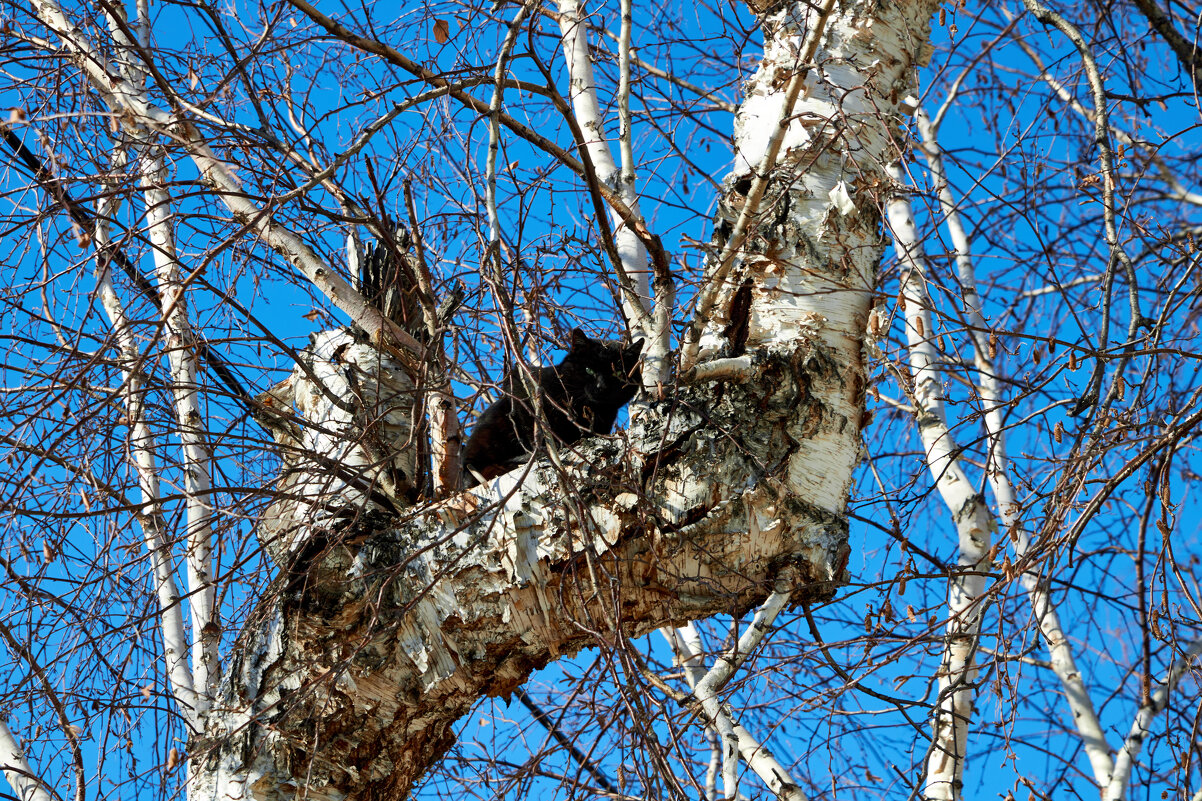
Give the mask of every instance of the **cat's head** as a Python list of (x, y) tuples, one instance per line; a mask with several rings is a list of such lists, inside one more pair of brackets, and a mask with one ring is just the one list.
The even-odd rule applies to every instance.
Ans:
[(603, 384), (614, 389), (629, 389), (631, 396), (641, 383), (639, 360), (645, 339), (641, 338), (628, 345), (616, 340), (599, 340), (590, 337), (577, 328), (571, 330), (569, 358), (576, 364), (587, 368), (594, 373)]

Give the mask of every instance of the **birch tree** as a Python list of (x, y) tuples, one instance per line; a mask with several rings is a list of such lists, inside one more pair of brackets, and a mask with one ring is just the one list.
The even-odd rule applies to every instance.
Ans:
[[(363, 799), (442, 795), (802, 799), (866, 793), (897, 798), (1202, 796), (1194, 664), (1202, 648), (1193, 440), (1201, 415), (1197, 371), (1197, 66), (1189, 44), (1194, 20), (1181, 5), (1048, 6), (1033, 0), (987, 8), (832, 0), (658, 9), (578, 2), (337, 8), (304, 0), (232, 5), (36, 1), (2, 7), (10, 113), (4, 131), (6, 406), (0, 646), (11, 678), (0, 684), (0, 764), (12, 796), (27, 801), (151, 793), (200, 799)], [(643, 339), (642, 389), (616, 433), (566, 445), (544, 438), (526, 464), (469, 490), (459, 489), (458, 449), (509, 373), (528, 385), (578, 328), (606, 338)]]

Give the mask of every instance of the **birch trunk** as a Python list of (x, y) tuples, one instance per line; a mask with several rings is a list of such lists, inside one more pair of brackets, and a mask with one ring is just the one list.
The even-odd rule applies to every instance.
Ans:
[[(596, 439), (562, 452), (563, 470), (541, 461), (445, 502), (392, 517), (292, 514), (291, 564), (241, 637), (222, 697), (189, 751), (196, 764), (195, 798), (283, 798), (303, 787), (306, 799), (401, 798), (453, 741), (453, 725), (481, 696), (511, 694), (536, 668), (618, 633), (628, 637), (718, 613), (739, 613), (766, 599), (784, 569), (796, 575), (789, 602), (826, 598), (845, 580), (848, 553), (845, 505), (858, 450), (865, 384), (861, 345), (883, 243), (879, 194), (895, 147), (890, 138), (935, 2), (847, 2), (830, 14), (802, 2), (775, 7), (763, 20), (767, 48), (735, 121), (735, 165), (717, 214), (707, 318), (694, 323), (704, 334), (689, 381), (638, 419), (623, 438)], [(373, 500), (349, 482), (339, 508), (366, 508)], [(344, 446), (313, 442), (320, 456), (340, 461)]]

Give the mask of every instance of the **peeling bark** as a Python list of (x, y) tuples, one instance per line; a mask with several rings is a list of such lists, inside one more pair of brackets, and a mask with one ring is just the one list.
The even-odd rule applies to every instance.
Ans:
[[(590, 441), (559, 475), (544, 461), (507, 475), (484, 487), (404, 519), (365, 515), (308, 565), (296, 564), (277, 589), (274, 608), (244, 635), (226, 703), (250, 706), (212, 725), (192, 751), (218, 781), (212, 790), (229, 791), (221, 782), (241, 775), (251, 788), (280, 788), (305, 775), (309, 798), (398, 797), (452, 743), (451, 727), (482, 695), (508, 695), (536, 668), (614, 635), (639, 636), (655, 628), (717, 613), (740, 613), (767, 595), (779, 570), (791, 564), (801, 576), (792, 593), (792, 602), (828, 598), (846, 578), (847, 530), (843, 515), (803, 502), (780, 480), (797, 445), (789, 433), (796, 408), (821, 405), (812, 387), (841, 390), (844, 379), (774, 357), (757, 366), (754, 383), (691, 388), (628, 433), (629, 443), (609, 438)], [(747, 424), (749, 405), (762, 410)], [(740, 425), (738, 438), (725, 433)]]
[[(426, 507), (395, 513), (349, 482), (337, 516), (277, 505), (297, 525), (280, 557), (290, 566), (243, 635), (224, 689), (225, 714), (211, 714), (205, 736), (190, 743), (201, 796), (285, 799), (301, 792), (309, 799), (401, 798), (453, 741), (453, 725), (482, 695), (508, 695), (537, 668), (580, 649), (718, 613), (740, 614), (768, 596), (782, 570), (794, 571), (791, 603), (830, 597), (845, 579), (848, 553), (845, 505), (858, 452), (865, 385), (861, 346), (883, 241), (879, 213), (900, 95), (927, 34), (934, 3), (846, 2), (829, 17), (810, 67), (798, 57), (818, 12), (803, 2), (775, 7), (764, 19), (766, 54), (736, 121), (736, 165), (715, 223), (715, 254), (731, 256), (713, 291), (714, 316), (697, 322), (701, 359), (687, 384), (637, 417), (625, 437), (595, 438), (559, 452), (562, 470), (540, 460), (460, 496)], [(761, 196), (733, 249), (725, 243), (754, 165), (764, 163), (765, 126), (787, 126)], [(739, 354), (729, 353), (727, 314), (741, 288)], [(803, 68), (806, 80), (785, 118), (783, 91)], [(706, 370), (706, 358), (738, 363), (738, 369)], [(290, 479), (306, 487), (318, 458)], [(342, 456), (332, 440), (306, 447)], [(365, 459), (364, 474), (383, 463)]]
[[(257, 400), (278, 416), (261, 416), (281, 446), (284, 467), (277, 486), (277, 499), (266, 512), (256, 533), (268, 554), (278, 563), (287, 564), (295, 551), (309, 548), (317, 531), (323, 536), (368, 510), (402, 508), (410, 504), (409, 495), (417, 468), (417, 449), (413, 434), (414, 383), (398, 362), (379, 352), (349, 330), (342, 329), (316, 334), (292, 375)], [(287, 421), (292, 411), (304, 422), (303, 426)]]

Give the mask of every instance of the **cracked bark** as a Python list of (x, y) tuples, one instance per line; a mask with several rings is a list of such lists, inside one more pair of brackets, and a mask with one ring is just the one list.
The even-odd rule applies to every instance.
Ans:
[[(265, 529), (278, 540), (272, 553), (287, 566), (245, 630), (205, 733), (189, 745), (200, 798), (401, 798), (453, 741), (453, 725), (481, 696), (509, 694), (540, 666), (580, 649), (718, 613), (739, 613), (766, 598), (782, 568), (797, 572), (791, 602), (828, 598), (846, 578), (848, 551), (845, 503), (858, 453), (865, 384), (861, 345), (884, 239), (880, 227), (881, 195), (889, 185), (883, 169), (898, 150), (891, 137), (918, 52), (926, 40), (934, 2), (846, 2), (829, 19), (802, 93), (782, 124), (783, 93), (815, 10), (801, 2), (776, 6), (763, 18), (767, 52), (735, 120), (735, 165), (715, 222), (715, 254), (738, 211), (768, 125), (788, 126), (766, 188), (699, 342), (703, 359), (732, 357), (726, 313), (740, 287), (736, 348), (746, 351), (731, 380), (685, 385), (638, 417), (624, 436), (592, 439), (562, 453), (563, 471), (541, 461), (438, 504), (398, 511), (379, 499), (407, 464), (398, 427), (392, 453), (379, 450), (379, 436), (354, 435), (355, 410), (324, 400), (321, 392), (303, 393), (335, 444), (310, 442), (292, 465), (293, 502), (277, 504)], [(400, 386), (388, 360), (356, 360), (357, 398), (383, 397)], [(330, 477), (322, 447), (356, 474)], [(319, 486), (333, 494), (320, 504), (298, 487)]]

